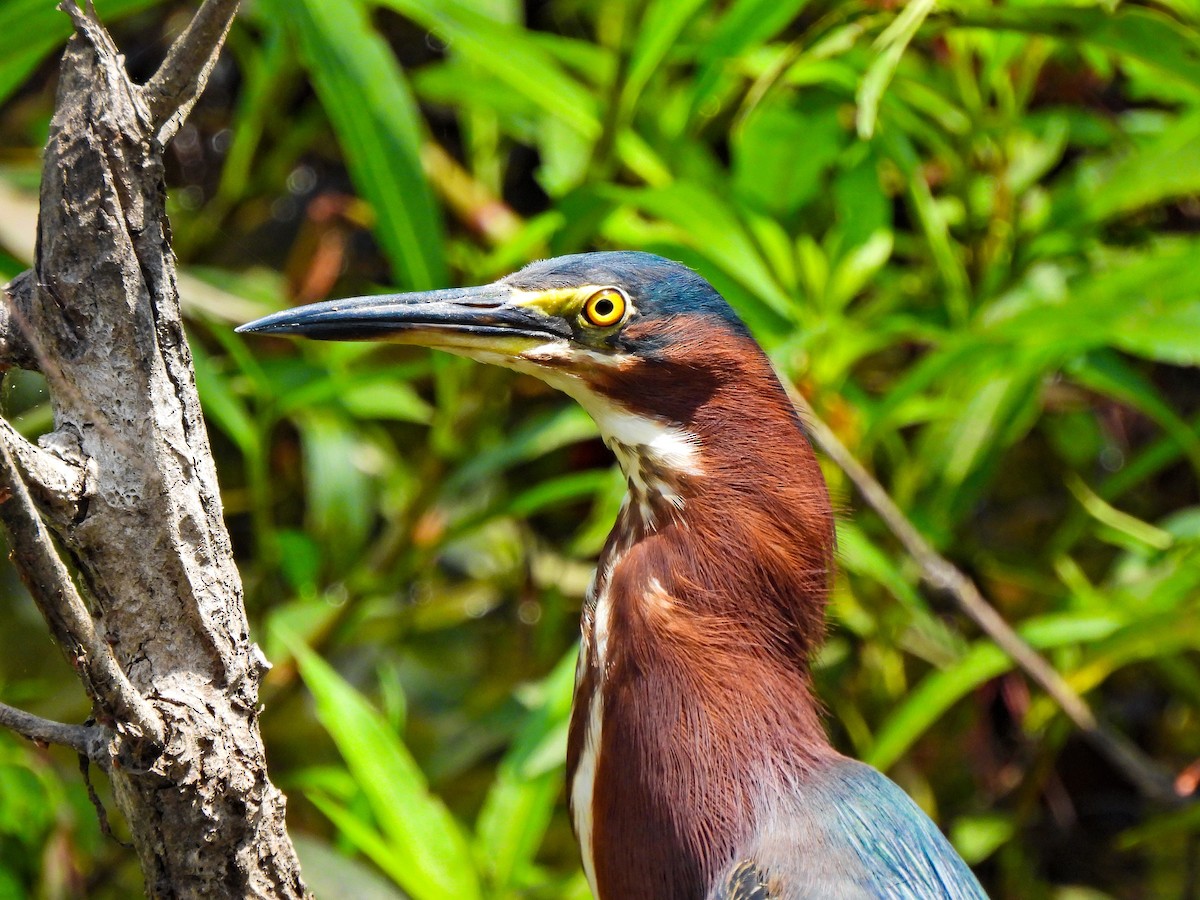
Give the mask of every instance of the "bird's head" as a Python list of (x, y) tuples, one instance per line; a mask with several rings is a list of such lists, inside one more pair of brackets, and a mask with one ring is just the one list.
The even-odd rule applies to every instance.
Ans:
[[(535, 376), (575, 398), (591, 415), (628, 476), (638, 527), (653, 531), (665, 521), (678, 519), (687, 497), (704, 488), (738, 495), (744, 505), (751, 494), (772, 495), (789, 508), (802, 503), (817, 517), (816, 531), (826, 530), (827, 502), (823, 483), (792, 408), (764, 353), (720, 294), (701, 275), (682, 265), (648, 253), (622, 251), (578, 254), (537, 262), (496, 282), (482, 286), (328, 301), (286, 310), (240, 327), (239, 332), (299, 335), (325, 340), (376, 340), (433, 347)], [(771, 507), (769, 496), (758, 506)], [(794, 514), (780, 513), (773, 522)]]
[(678, 422), (686, 421), (688, 407), (702, 401), (713, 377), (728, 369), (730, 352), (759, 353), (747, 330), (721, 296), (692, 269), (657, 256), (638, 252), (599, 252), (573, 255), (537, 262), (496, 282), (480, 286), (329, 301), (286, 310), (240, 327), (240, 332), (302, 335), (325, 340), (376, 340), (433, 347), (534, 375), (577, 399), (599, 419), (616, 410)]

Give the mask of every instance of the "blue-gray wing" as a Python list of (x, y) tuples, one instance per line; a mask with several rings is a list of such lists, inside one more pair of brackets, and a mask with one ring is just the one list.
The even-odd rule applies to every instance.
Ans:
[(987, 900), (976, 878), (934, 824), (900, 788), (876, 770), (852, 760), (839, 760), (794, 790), (780, 792), (764, 801), (758, 834), (727, 873), (717, 880), (708, 900), (856, 900)]

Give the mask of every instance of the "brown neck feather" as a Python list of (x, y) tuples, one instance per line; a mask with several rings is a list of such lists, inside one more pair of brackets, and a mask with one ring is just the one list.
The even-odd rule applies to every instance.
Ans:
[[(832, 514), (823, 478), (791, 405), (765, 357), (754, 343), (726, 341), (716, 348), (677, 347), (676, 354), (614, 374), (605, 391), (636, 414), (662, 416), (699, 439), (698, 473), (674, 476), (670, 486), (683, 505), (649, 497), (654, 512), (649, 524), (633, 502), (625, 508), (601, 557), (592, 606), (584, 614), (584, 648), (567, 760), (571, 780), (586, 748), (593, 696), (599, 691), (602, 724), (596, 762), (591, 839), (596, 877), (603, 897), (703, 897), (709, 879), (753, 826), (753, 809), (771, 783), (799, 777), (831, 753), (811, 690), (808, 659), (821, 641), (833, 551)], [(629, 397), (646, 397), (654, 409), (638, 409)], [(682, 361), (698, 358), (706, 364), (689, 368)]]

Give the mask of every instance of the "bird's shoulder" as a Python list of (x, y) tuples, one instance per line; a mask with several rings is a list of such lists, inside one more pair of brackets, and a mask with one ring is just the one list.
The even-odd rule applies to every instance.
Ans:
[(870, 766), (840, 758), (767, 805), (756, 835), (717, 882), (707, 900), (812, 900), (816, 898), (910, 900), (986, 900), (986, 895), (972, 873), (927, 815), (895, 784)]

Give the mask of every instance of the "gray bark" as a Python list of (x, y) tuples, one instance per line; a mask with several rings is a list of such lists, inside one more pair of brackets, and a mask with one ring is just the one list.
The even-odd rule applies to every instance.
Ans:
[[(251, 640), (181, 318), (165, 201), (162, 152), (201, 92), (237, 6), (236, 0), (207, 0), (153, 79), (145, 87), (131, 84), (113, 42), (92, 11), (82, 12), (66, 2), (77, 31), (66, 50), (43, 172), (36, 266), (6, 288), (0, 319), (0, 363), (43, 371), (55, 409), (55, 429), (34, 446), (0, 423), (0, 508), (17, 564), (51, 629), (94, 702), (94, 725), (57, 726), (0, 705), (0, 724), (39, 740), (59, 741), (87, 754), (108, 772), (142, 867), (148, 895), (155, 898), (304, 897), (305, 891), (284, 822), (285, 799), (268, 778), (258, 723), (258, 685), (268, 663)], [(78, 588), (63, 561), (64, 553), (77, 575)]]

